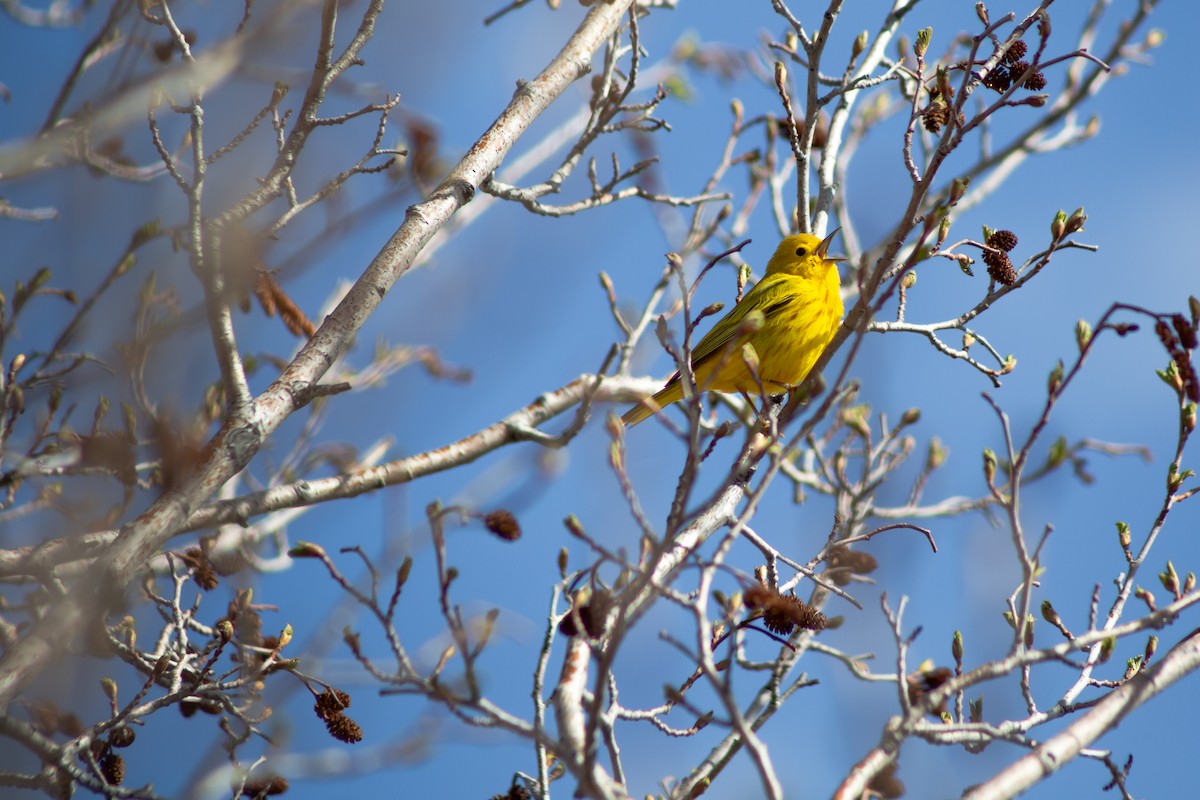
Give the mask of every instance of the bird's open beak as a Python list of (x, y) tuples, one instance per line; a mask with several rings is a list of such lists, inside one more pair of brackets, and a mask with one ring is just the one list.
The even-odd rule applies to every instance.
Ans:
[(839, 262), (847, 261), (847, 257), (837, 257), (827, 256), (827, 251), (833, 240), (840, 231), (840, 227), (830, 232), (819, 244), (817, 250), (818, 255), (826, 261)]

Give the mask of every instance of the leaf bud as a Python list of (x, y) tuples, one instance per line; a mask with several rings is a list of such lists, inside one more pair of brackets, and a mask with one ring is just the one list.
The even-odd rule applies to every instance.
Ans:
[(1165, 589), (1169, 592), (1177, 599), (1181, 596), (1181, 588), (1178, 576), (1172, 562), (1168, 560), (1166, 570), (1158, 576)]
[(971, 179), (969, 175), (961, 178), (956, 178), (952, 180), (949, 196), (949, 204), (952, 206), (961, 200), (970, 184)]
[(759, 372), (760, 362), (756, 349), (752, 344), (748, 342), (742, 345), (741, 351), (741, 355), (743, 362), (752, 375), (758, 376)]
[(738, 328), (739, 334), (751, 334), (760, 330), (765, 323), (765, 315), (761, 310), (755, 309), (746, 313)]
[(1060, 209), (1055, 215), (1052, 221), (1050, 228), (1051, 234), (1054, 241), (1060, 240), (1065, 234), (1065, 228), (1067, 217), (1064, 211)]
[(932, 27), (926, 27), (918, 30), (916, 41), (914, 47), (914, 52), (919, 58), (923, 58), (928, 49), (932, 36)]
[(936, 79), (939, 96), (948, 102), (953, 96), (953, 90), (950, 83), (949, 72), (947, 68), (943, 66), (938, 66), (936, 74)]
[(939, 223), (938, 233), (936, 241), (936, 246), (940, 248), (948, 236), (951, 225), (951, 217), (948, 215), (942, 217)]
[(1131, 542), (1131, 533), (1129, 525), (1121, 520), (1116, 523), (1120, 544), (1123, 549), (1129, 549)]
[(1092, 337), (1092, 327), (1086, 320), (1080, 319), (1077, 323), (1075, 329), (1075, 333), (1077, 344), (1081, 352), (1085, 350), (1090, 342)]
[(567, 529), (569, 533), (578, 538), (586, 540), (587, 537), (582, 524), (576, 516), (572, 514), (564, 519), (564, 525)]
[(1049, 395), (1053, 397), (1061, 389), (1064, 378), (1064, 367), (1063, 363), (1060, 359), (1052, 370), (1048, 378), (1047, 386)]
[(291, 641), (294, 635), (294, 631), (292, 626), (290, 623), (285, 625), (285, 627), (278, 636), (278, 649), (281, 650)]
[(865, 51), (868, 41), (868, 31), (864, 30), (856, 37), (852, 45), (851, 60), (855, 59)]
[(323, 558), (326, 554), (324, 550), (321, 546), (311, 542), (299, 541), (293, 547), (289, 549), (288, 554), (292, 559), (307, 558)]
[(925, 464), (926, 471), (932, 471), (937, 469), (943, 465), (948, 455), (948, 450), (939, 438), (935, 436), (931, 438), (928, 446)]
[(1084, 224), (1086, 223), (1087, 217), (1083, 207), (1079, 207), (1074, 211), (1066, 221), (1066, 233), (1070, 234), (1075, 232), (1084, 230)]
[(994, 481), (997, 463), (995, 453), (989, 448), (985, 448), (983, 452), (983, 467), (985, 479), (990, 486)]
[(909, 270), (903, 277), (901, 285), (905, 290), (910, 289), (914, 286), (917, 281), (917, 272)]
[(977, 698), (969, 702), (969, 720), (974, 723), (982, 722), (983, 718), (983, 696), (981, 695)]

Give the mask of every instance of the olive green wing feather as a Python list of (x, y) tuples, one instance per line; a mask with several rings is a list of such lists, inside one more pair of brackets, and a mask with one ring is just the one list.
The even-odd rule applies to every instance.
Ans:
[(766, 277), (753, 287), (740, 303), (714, 326), (693, 349), (692, 356), (693, 369), (713, 356), (720, 357), (735, 338), (747, 316), (752, 311), (757, 310), (763, 314), (765, 323), (769, 323), (772, 316), (787, 306), (792, 298), (787, 285), (790, 276), (782, 275), (772, 275)]

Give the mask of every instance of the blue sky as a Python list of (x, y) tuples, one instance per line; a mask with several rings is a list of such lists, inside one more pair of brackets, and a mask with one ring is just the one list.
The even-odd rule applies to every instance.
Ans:
[[(1090, 220), (1080, 239), (1100, 249), (1062, 253), (1039, 279), (998, 305), (979, 327), (1019, 364), (999, 389), (911, 337), (871, 335), (851, 371), (868, 403), (891, 418), (919, 406), (918, 447), (937, 434), (951, 450), (926, 497), (983, 492), (979, 452), (1002, 447), (996, 418), (979, 394), (987, 389), (1023, 433), (1041, 409), (1047, 372), (1074, 353), (1074, 321), (1097, 318), (1114, 300), (1179, 311), (1197, 286), (1190, 237), (1199, 169), (1192, 142), (1199, 114), (1180, 88), (1191, 67), (1185, 36), (1200, 19), (1190, 3), (1165, 3), (1150, 22), (1167, 33), (1149, 65), (1134, 65), (1083, 110), (1101, 117), (1101, 134), (1081, 146), (1029, 161), (994, 197), (956, 221), (955, 235), (977, 237), (980, 224), (1016, 230), (1022, 258), (1044, 239), (1055, 210), (1085, 206)], [(644, 202), (634, 201), (556, 221), (532, 216), (517, 206), (498, 204), (397, 285), (364, 330), (350, 360), (365, 364), (375, 339), (434, 346), (445, 360), (473, 371), (469, 385), (433, 380), (412, 368), (376, 390), (340, 397), (322, 435), (361, 446), (388, 435), (399, 457), (460, 439), (596, 366), (617, 335), (596, 273), (611, 274), (621, 300), (640, 304), (659, 274), (663, 253), (676, 247)], [(560, 525), (568, 514), (628, 545), (636, 534), (606, 461), (608, 441), (597, 415), (569, 449), (546, 454), (531, 444), (510, 448), (452, 473), (314, 510), (290, 525), (291, 538), (414, 554), (413, 613), (403, 624), (421, 658), (432, 665), (440, 651), (436, 619), (429, 616), (433, 563), (422, 511), (434, 499), (480, 507), (509, 506), (523, 521), (523, 541), (505, 546), (469, 528), (450, 535), (466, 611), (501, 607), (500, 637), (486, 666), (495, 695), (512, 710), (528, 714), (529, 675), (562, 545), (584, 556)], [(1053, 524), (1042, 591), (1075, 629), (1083, 628), (1093, 583), (1108, 591), (1124, 564), (1114, 540), (1116, 519), (1144, 534), (1156, 510), (1175, 424), (1171, 395), (1151, 371), (1166, 364), (1161, 347), (1146, 328), (1137, 336), (1106, 341), (1054, 416), (1049, 435), (1143, 444), (1157, 452), (1153, 462), (1091, 455), (1094, 486), (1058, 474), (1026, 495), (1026, 529)], [(410, 698), (380, 698), (337, 640), (345, 618), (319, 625), (342, 597), (313, 564), (259, 579), (255, 593), (280, 607), (270, 622), (297, 628), (297, 652), (332, 643), (307, 667), (355, 693), (354, 715), (368, 734), (358, 753), (325, 737), (301, 692), (292, 693), (273, 724), (309, 770), (362, 757), (361, 778), (337, 778), (336, 792), (477, 797), (503, 792), (514, 769), (533, 771), (531, 748), (499, 734), (463, 728)], [(388, 7), (357, 78), (370, 91), (400, 92), (403, 107), (433, 124), (446, 160), (456, 159), (497, 115), (517, 83), (539, 71), (582, 17), (574, 2), (553, 13), (537, 2), (486, 28), (480, 22), (494, 4), (449, 0), (441, 4), (399, 3)], [(999, 613), (1019, 574), (1005, 530), (975, 516), (930, 523), (940, 546), (936, 556), (911, 532), (878, 537), (868, 548), (881, 562), (874, 587), (860, 587), (865, 611), (834, 607), (847, 621), (827, 642), (849, 652), (875, 652), (878, 672), (895, 663), (877, 597), (909, 595), (908, 626), (924, 626), (911, 657), (947, 663), (953, 630), (967, 632), (968, 666), (1003, 653), (1009, 632)], [(897, 700), (891, 686), (857, 682), (834, 662), (811, 654), (802, 667), (821, 681), (766, 731), (789, 797), (822, 797), (876, 741)], [(81, 170), (49, 182), (19, 181), (4, 190), (17, 205), (57, 204), (61, 220), (35, 227), (4, 221), (8, 273), (43, 260), (85, 281), (122, 243), (105, 203), (142, 216), (178, 214), (179, 197), (168, 181), (90, 198), (97, 181)], [(698, 192), (723, 144), (733, 95), (753, 114), (778, 113), (776, 97), (761, 85), (692, 76), (692, 97), (667, 100), (660, 109), (674, 129), (657, 135), (665, 184), (674, 195)], [(1195, 747), (1182, 712), (1200, 699), (1187, 681), (1100, 742), (1120, 761), (1135, 752), (1131, 789), (1138, 796), (1166, 796), (1185, 779)], [(0, 139), (6, 142), (37, 125), (66, 65), (93, 29), (27, 34), (0, 20), (0, 78), (14, 95), (0, 118)], [(676, 11), (655, 11), (641, 30), (652, 66), (684, 35), (746, 49), (783, 30), (765, 0), (737, 4), (684, 0)], [(405, 201), (371, 209), (353, 235), (323, 248), (284, 282), (313, 317), (339, 279), (353, 279), (403, 218)], [(894, 129), (867, 140), (848, 177), (852, 211), (863, 240), (872, 242), (892, 226), (907, 192)], [(999, 744), (977, 757), (913, 742), (904, 749), (900, 774), (914, 797), (954, 797), (1021, 754)], [(657, 637), (683, 621), (666, 611), (648, 616), (623, 662), (626, 704), (657, 703), (663, 683), (678, 683), (691, 669)], [(173, 762), (180, 736), (207, 736), (209, 720), (154, 720), (129, 756), (131, 783), (151, 780), (164, 792), (182, 796), (196, 773)], [(684, 774), (716, 738), (677, 741), (629, 724), (623, 748), (635, 796), (652, 792), (659, 777)], [(681, 457), (677, 443), (650, 423), (629, 434), (629, 465), (652, 520), (664, 518)], [(806, 558), (831, 526), (832, 505), (818, 496), (798, 507), (778, 482), (754, 525)], [(982, 264), (972, 280), (948, 263), (921, 266), (908, 318), (923, 321), (949, 317), (984, 290)], [(1183, 505), (1159, 544), (1143, 583), (1170, 558), (1184, 574), (1197, 566), (1196, 511)], [(974, 19), (971, 2), (928, 0), (904, 22), (909, 36), (926, 23), (935, 27), (933, 52)], [(1032, 797), (1095, 796), (1108, 779), (1096, 764), (1079, 762), (1028, 794)], [(213, 372), (200, 335), (154, 377), (164, 387)], [(877, 24), (884, 2), (850, 4), (835, 29), (833, 51)], [(568, 92), (513, 150), (515, 158), (583, 102), (583, 87)], [(243, 316), (247, 349), (285, 351), (294, 345), (276, 326)], [(753, 772), (744, 758), (710, 789), (709, 798), (754, 797)], [(779, 236), (764, 213), (757, 213), (744, 256), (752, 265), (763, 265)], [(987, 717), (1022, 713), (1015, 685), (985, 686)], [(435, 730), (424, 759), (375, 749), (423, 727)], [(358, 154), (314, 142), (310, 179), (330, 174)], [(306, 63), (309, 38), (297, 22), (297, 45), (261, 53), (256, 64)], [(233, 197), (269, 154), (252, 144), (236, 164), (247, 173), (212, 191)], [(1043, 708), (1071, 681), (1069, 672), (1048, 667), (1034, 685)], [(303, 250), (321, 221), (319, 211), (274, 251), (278, 258)], [(246, 79), (222, 90), (221, 103), (258, 102), (265, 84)], [(670, 373), (670, 361), (648, 338), (638, 363), (652, 376)], [(1052, 11), (1061, 43), (1079, 26), (1077, 5), (1063, 2)], [(347, 188), (348, 204), (370, 206), (382, 179), (367, 177)], [(327, 797), (333, 783), (296, 779), (289, 797)], [(727, 297), (730, 274), (716, 269), (703, 291)], [(612, 147), (632, 164), (627, 143), (601, 141), (594, 152), (603, 166)], [(715, 454), (711, 481), (734, 454), (730, 444)], [(1162, 633), (1161, 653), (1195, 623)], [(176, 281), (188, 299), (193, 278), (181, 264)], [(725, 189), (745, 192), (744, 175), (732, 172)], [(1130, 639), (1115, 664), (1141, 650), (1141, 639)], [(88, 672), (78, 691), (89, 699), (95, 682)], [(1134, 4), (1117, 0), (1110, 16), (1118, 18)], [(755, 555), (746, 548), (737, 563), (749, 570)], [(894, 500), (908, 487), (902, 483), (882, 495)], [(47, 69), (22, 69), (35, 55)], [(372, 642), (369, 620), (354, 622)], [(286, 451), (285, 438), (261, 458)]]

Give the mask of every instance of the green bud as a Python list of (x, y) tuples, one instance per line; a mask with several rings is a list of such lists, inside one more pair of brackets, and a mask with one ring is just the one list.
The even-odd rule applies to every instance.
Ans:
[(964, 196), (970, 184), (971, 178), (967, 176), (962, 178), (955, 178), (952, 182), (949, 195), (949, 205), (953, 206)]
[(742, 345), (741, 355), (743, 361), (752, 375), (759, 375), (760, 361), (755, 348), (751, 343), (748, 342)]
[(728, 596), (722, 591), (718, 589), (714, 589), (712, 592), (712, 596), (716, 604), (726, 611), (730, 608)]
[(932, 27), (926, 27), (918, 30), (916, 41), (914, 47), (914, 52), (920, 59), (924, 56), (928, 49), (932, 35)]
[(1053, 397), (1061, 389), (1064, 377), (1064, 367), (1063, 363), (1060, 359), (1052, 370), (1048, 378), (1047, 386), (1049, 395)]
[(1065, 235), (1066, 229), (1066, 223), (1068, 218), (1064, 211), (1060, 209), (1056, 213), (1052, 221), (1050, 228), (1053, 241), (1058, 241)]
[(564, 525), (571, 534), (577, 538), (586, 539), (586, 535), (584, 530), (582, 524), (576, 516), (573, 514), (564, 519)]
[(1131, 533), (1129, 525), (1121, 520), (1116, 523), (1120, 544), (1122, 548), (1127, 550), (1130, 546), (1131, 542)]
[(902, 280), (902, 286), (905, 290), (910, 289), (914, 286), (917, 281), (917, 275), (915, 271), (909, 271), (904, 276)]
[(936, 242), (936, 246), (940, 248), (948, 236), (951, 225), (951, 218), (947, 215), (942, 218), (939, 224), (938, 234)]
[(1090, 323), (1085, 320), (1081, 319), (1077, 322), (1075, 329), (1075, 333), (1077, 344), (1082, 353), (1086, 349), (1091, 340), (1093, 332)]
[(1159, 573), (1159, 578), (1164, 588), (1178, 599), (1181, 595), (1180, 586), (1178, 575), (1171, 561), (1168, 561), (1165, 572)]
[(1047, 466), (1051, 468), (1059, 466), (1067, 458), (1068, 452), (1066, 437), (1060, 436), (1051, 445), (1047, 458)]
[(928, 447), (925, 466), (926, 470), (931, 471), (939, 468), (945, 461), (948, 455), (948, 450), (939, 438), (935, 436), (930, 439)]
[(845, 408), (840, 414), (841, 420), (844, 424), (860, 436), (866, 439), (870, 434), (868, 420), (871, 410), (870, 406), (865, 403)]
[[(985, 448), (983, 452), (983, 463), (984, 475), (987, 482), (990, 486), (994, 481), (997, 464), (996, 454), (989, 448)], [(1004, 612), (1007, 614), (1010, 612)]]
[(1083, 207), (1079, 207), (1066, 219), (1066, 233), (1068, 234), (1084, 230), (1084, 224), (1086, 223), (1087, 217)]
[(851, 59), (855, 59), (865, 51), (868, 41), (868, 31), (864, 30), (856, 38), (852, 44)]
[(956, 630), (952, 639), (952, 655), (956, 662), (957, 663), (961, 664), (964, 653), (963, 637), (961, 631)]
[(307, 558), (324, 558), (326, 554), (324, 549), (318, 544), (302, 541), (298, 541), (288, 552), (289, 557), (294, 559)]

